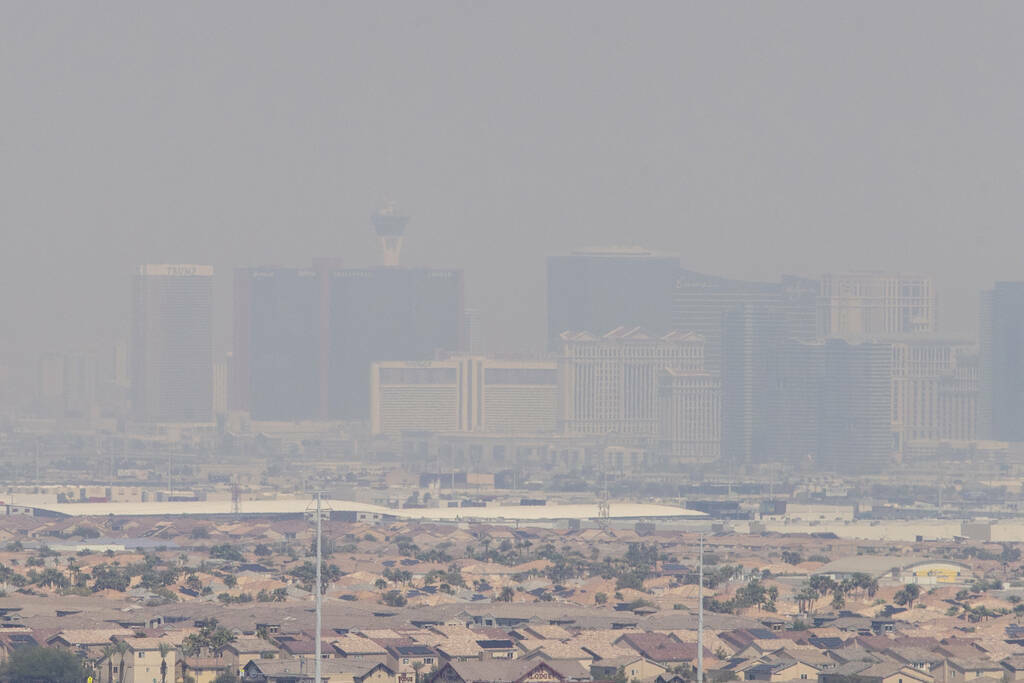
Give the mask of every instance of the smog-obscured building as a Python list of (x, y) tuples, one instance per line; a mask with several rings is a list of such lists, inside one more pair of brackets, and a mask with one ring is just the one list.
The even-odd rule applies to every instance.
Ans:
[(1016, 442), (1024, 441), (1024, 282), (997, 282), (993, 289), (982, 293), (979, 366), (980, 382), (979, 419), (983, 438)]
[(718, 459), (721, 453), (721, 383), (719, 378), (709, 373), (668, 368), (660, 375), (659, 394), (659, 416), (658, 451), (664, 464), (688, 464), (712, 462)]
[(819, 337), (858, 338), (877, 335), (926, 334), (936, 331), (937, 301), (933, 280), (928, 276), (913, 274), (866, 271), (862, 272), (832, 273), (822, 276), (819, 303)]
[(674, 329), (693, 331), (705, 338), (705, 366), (708, 372), (719, 373), (722, 369), (725, 316), (744, 305), (751, 310), (766, 306), (772, 307), (780, 338), (814, 339), (816, 335), (816, 309), (819, 286), (817, 281), (793, 276), (785, 276), (778, 282), (756, 282), (717, 277), (680, 268), (674, 285), (672, 323)]
[(475, 356), (455, 356), (444, 360), (375, 362), (372, 366), (370, 385), (370, 406), (371, 428), (374, 434), (396, 435), (412, 431), (433, 432), (471, 432), (491, 434), (554, 434), (556, 426), (558, 384), (557, 363), (549, 361), (527, 361), (492, 359)]
[(213, 267), (204, 265), (150, 265), (138, 266), (133, 282), (131, 366), (132, 370), (132, 411), (135, 418), (142, 421), (177, 422), (208, 422), (212, 420), (213, 353), (212, 348), (212, 297)]
[(661, 423), (659, 412), (659, 389), (662, 373), (670, 368), (686, 372), (704, 372), (703, 357), (703, 339), (700, 335), (674, 331), (664, 335), (656, 335), (640, 327), (630, 328), (620, 327), (599, 336), (586, 332), (567, 332), (562, 334), (563, 350), (560, 362), (561, 384), (561, 401), (560, 418), (563, 431), (568, 434), (611, 434), (654, 437), (658, 434)]
[(902, 452), (908, 442), (919, 440), (973, 440), (977, 438), (976, 419), (978, 390), (977, 377), (977, 359), (974, 346), (968, 342), (927, 339), (904, 338), (892, 341), (892, 425), (895, 451)]
[(851, 343), (838, 339), (830, 339), (824, 343), (822, 394), (821, 403), (819, 465), (821, 469), (856, 474), (879, 472), (888, 465), (894, 450), (892, 432), (892, 349), (890, 344), (873, 342)]
[(678, 267), (678, 257), (639, 248), (610, 247), (579, 250), (567, 255), (550, 256), (547, 263), (547, 281), (548, 347), (550, 351), (560, 351), (562, 346), (561, 334), (567, 331), (593, 330), (606, 331), (621, 327), (642, 327), (654, 334), (664, 334), (672, 330), (672, 295)]
[(369, 417), (370, 364), (379, 361), (426, 361), (434, 359), (439, 352), (458, 352), (461, 348), (463, 327), (463, 271), (422, 268), (380, 267), (361, 269), (334, 269), (327, 276), (328, 346), (326, 355), (327, 417), (331, 419), (364, 419)]
[(321, 285), (316, 271), (310, 268), (263, 267), (235, 269), (234, 349), (232, 361), (234, 409), (248, 411), (254, 420), (296, 420), (316, 418), (320, 413), (321, 353)]

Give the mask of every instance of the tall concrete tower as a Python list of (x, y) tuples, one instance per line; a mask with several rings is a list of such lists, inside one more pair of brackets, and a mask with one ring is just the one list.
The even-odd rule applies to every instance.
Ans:
[(371, 219), (381, 247), (382, 265), (387, 266), (398, 266), (400, 261), (400, 253), (405, 231), (409, 218), (402, 213), (398, 205), (394, 202), (388, 202), (385, 206), (377, 211)]

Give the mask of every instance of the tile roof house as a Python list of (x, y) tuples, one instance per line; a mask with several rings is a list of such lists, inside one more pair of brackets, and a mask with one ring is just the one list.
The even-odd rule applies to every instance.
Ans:
[[(167, 679), (174, 680), (177, 661), (177, 650), (158, 638), (126, 638), (122, 640), (128, 648), (125, 653), (112, 653), (101, 657), (97, 665), (96, 683), (148, 683), (155, 680)], [(161, 653), (161, 644), (165, 646), (165, 651)]]
[(768, 661), (759, 662), (746, 670), (745, 680), (753, 680), (777, 682), (781, 681), (818, 680), (819, 671), (815, 666), (789, 658), (772, 658)]
[(573, 681), (592, 681), (590, 674), (577, 663), (519, 659), (521, 660), (448, 662), (428, 679), (428, 683), (559, 683)]
[(27, 647), (31, 648), (40, 646), (38, 642), (30, 632), (11, 632), (0, 634), (0, 666), (6, 661), (12, 652), (18, 649)]
[(1019, 680), (1024, 679), (1024, 655), (1017, 655), (1004, 658), (1000, 663), (1007, 672), (1007, 677), (1011, 680)]
[(388, 656), (386, 664), (392, 670), (398, 673), (398, 683), (414, 683), (418, 680), (420, 671), (427, 672), (436, 667), (439, 661), (439, 655), (431, 648), (421, 644), (393, 645), (387, 648)]
[[(691, 664), (697, 660), (697, 645), (693, 643), (684, 643), (673, 635), (651, 632), (653, 633), (628, 633), (613, 641), (615, 645), (628, 647), (650, 660), (663, 665)], [(704, 648), (704, 658), (706, 667), (711, 661), (718, 662), (711, 652)]]
[(822, 674), (819, 678), (819, 683), (935, 683), (936, 679), (929, 674), (897, 662), (887, 661), (885, 662), (851, 662), (840, 667), (836, 670)]
[[(248, 683), (313, 683), (315, 662), (305, 659), (288, 658), (273, 660), (252, 659), (242, 668), (243, 674), (242, 680)], [(388, 668), (386, 664), (378, 662), (356, 661), (341, 659), (323, 660), (320, 673), (326, 683), (392, 683), (395, 679), (395, 672)]]
[(1001, 678), (1006, 670), (999, 662), (979, 658), (971, 659), (947, 658), (942, 668), (938, 670), (939, 674), (936, 678), (945, 683), (957, 683), (982, 678)]
[(649, 681), (668, 673), (667, 668), (639, 655), (629, 656), (603, 660), (599, 663), (595, 663), (590, 666), (590, 673), (595, 679), (610, 680), (614, 679), (620, 670), (628, 681)]
[(330, 646), (336, 652), (338, 657), (353, 659), (366, 659), (374, 657), (383, 662), (387, 655), (386, 648), (369, 638), (360, 635), (346, 634), (330, 640)]

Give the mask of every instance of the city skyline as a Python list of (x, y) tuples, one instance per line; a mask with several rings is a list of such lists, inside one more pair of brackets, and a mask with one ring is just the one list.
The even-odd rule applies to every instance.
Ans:
[(345, 0), (341, 2), (0, 0), (0, 682), (129, 683), (728, 683), (1024, 683), (1024, 68), (1024, 2), (911, 0), (899, 3), (570, 0)]
[[(773, 464), (849, 472), (878, 472), (924, 444), (1013, 436), (984, 412), (990, 404), (1018, 410), (1005, 388), (1017, 371), (1008, 355), (1024, 317), (1014, 296), (982, 295), (990, 320), (979, 327), (980, 344), (936, 335), (934, 285), (928, 277), (895, 273), (825, 273), (819, 280), (785, 277), (777, 283), (735, 281), (684, 269), (676, 257), (639, 248), (584, 249), (548, 260), (549, 336), (562, 329), (547, 353), (523, 355), (519, 362), (470, 350), (461, 272), (399, 266), (394, 246), (382, 241), (383, 266), (342, 269), (336, 259), (315, 258), (311, 268), (236, 268), (233, 354), (216, 359), (210, 337), (213, 268), (193, 265), (139, 265), (134, 282), (136, 331), (130, 347), (130, 414), (137, 422), (209, 422), (240, 414), (256, 422), (369, 421), (369, 434), (402, 439), (405, 433), (523, 438), (568, 444), (594, 436), (609, 439), (660, 466), (717, 463), (746, 467)], [(58, 418), (118, 416), (124, 406), (114, 393), (99, 401), (95, 359), (83, 354), (43, 354), (39, 358), (36, 409)], [(121, 383), (116, 366), (103, 385), (107, 391)], [(995, 292), (1024, 283), (997, 283)]]
[[(8, 196), (0, 215), (9, 247), (0, 258), (0, 351), (103, 349), (128, 330), (128, 300), (121, 294), (122, 276), (137, 262), (208, 262), (220, 272), (269, 262), (305, 264), (310, 254), (340, 254), (349, 266), (376, 264), (375, 237), (365, 229), (374, 206), (394, 196), (412, 217), (402, 255), (408, 265), (464, 268), (475, 293), (467, 305), (487, 311), (495, 350), (542, 345), (543, 257), (590, 244), (637, 243), (682, 254), (687, 267), (732, 278), (773, 281), (780, 275), (867, 269), (932, 273), (939, 285), (944, 332), (974, 334), (978, 290), (1020, 277), (1016, 260), (1021, 99), (1014, 26), (1023, 9), (1009, 4), (976, 13), (951, 2), (894, 8), (884, 22), (868, 21), (856, 6), (748, 8), (749, 23), (725, 7), (662, 5), (636, 14), (610, 3), (549, 7), (544, 22), (525, 22), (511, 7), (437, 3), (428, 11), (411, 5), (284, 8), (269, 5), (152, 7), (131, 25), (115, 2), (63, 14), (20, 2), (3, 8), (2, 41), (11, 56), (0, 70), (8, 94), (8, 143), (1, 167)], [(230, 308), (230, 281), (216, 288), (219, 321)], [(146, 45), (134, 67), (124, 62), (119, 45)], [(565, 47), (581, 16), (589, 17), (576, 50)], [(228, 350), (230, 326), (214, 330), (218, 350)], [(368, 60), (385, 34), (393, 48)], [(193, 16), (203, 16), (204, 32), (187, 29)], [(906, 38), (929, 34), (908, 51)], [(244, 31), (237, 26), (238, 14), (251, 17)], [(32, 301), (18, 294), (32, 282)], [(180, 57), (183, 43), (196, 60)]]

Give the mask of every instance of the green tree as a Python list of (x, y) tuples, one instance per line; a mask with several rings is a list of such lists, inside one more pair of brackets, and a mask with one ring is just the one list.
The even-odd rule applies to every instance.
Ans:
[(113, 645), (105, 645), (102, 649), (102, 659), (105, 659), (107, 663), (107, 681), (113, 681), (113, 661), (114, 649)]
[(99, 538), (101, 535), (100, 531), (93, 527), (79, 524), (72, 529), (70, 535), (73, 536), (78, 536), (87, 539), (92, 539)]
[(195, 656), (205, 649), (216, 655), (220, 653), (227, 645), (236, 640), (236, 635), (229, 630), (218, 625), (216, 619), (211, 619), (201, 627), (199, 633), (190, 634), (183, 639), (181, 646), (182, 653), (186, 656)]
[(166, 680), (168, 669), (166, 658), (172, 649), (167, 643), (161, 642), (159, 645), (159, 650), (161, 658), (160, 672), (161, 678), (161, 683), (166, 683)]
[(50, 586), (62, 589), (68, 587), (69, 583), (68, 579), (64, 575), (61, 571), (54, 568), (48, 568), (38, 575), (34, 583), (40, 586)]
[(498, 600), (504, 602), (512, 602), (514, 597), (514, 590), (510, 586), (506, 586), (501, 591)]
[(595, 593), (595, 603), (598, 605), (603, 605), (607, 603), (608, 597), (606, 593), (602, 592)]
[(130, 582), (130, 577), (127, 571), (118, 567), (105, 564), (101, 564), (92, 569), (92, 576), (93, 580), (92, 591), (97, 592), (103, 590), (113, 590), (122, 592), (126, 590)]
[(384, 604), (394, 607), (404, 607), (407, 603), (407, 599), (399, 590), (392, 590), (382, 595), (382, 600)]
[(88, 673), (79, 659), (69, 652), (57, 648), (36, 647), (32, 648), (17, 648), (12, 651), (8, 660), (0, 669), (0, 676), (15, 683), (33, 683), (39, 681), (54, 683), (78, 683), (87, 677)]
[(198, 592), (202, 590), (203, 586), (201, 581), (195, 573), (191, 573), (186, 576), (185, 583), (185, 587), (191, 590)]
[(14, 585), (16, 587), (22, 587), (27, 584), (27, 580), (25, 577), (14, 570), (0, 563), (0, 583), (5, 583)]
[(124, 641), (118, 640), (113, 645), (114, 654), (118, 655), (119, 659), (118, 674), (118, 683), (123, 683), (126, 675), (125, 659), (128, 652), (128, 644)]
[(1018, 561), (1021, 557), (1021, 550), (1005, 542), (1002, 546), (1002, 551), (1000, 555), (1000, 560), (1005, 563)]
[(227, 668), (214, 679), (213, 683), (239, 683), (240, 680), (236, 673), (229, 668)]
[[(302, 586), (304, 590), (313, 591), (316, 578), (316, 565), (312, 562), (306, 561), (300, 566), (292, 569), (287, 573), (294, 577)], [(336, 581), (341, 578), (342, 574), (337, 565), (322, 562), (321, 567), (321, 592), (325, 592), (327, 587), (331, 582)]]
[(824, 596), (833, 591), (837, 586), (836, 582), (829, 577), (822, 575), (813, 575), (810, 577), (809, 584), (810, 588), (817, 592), (819, 596)]
[(211, 546), (209, 550), (209, 554), (211, 558), (233, 561), (244, 561), (244, 556), (234, 546), (228, 543)]
[(916, 584), (907, 584), (894, 595), (894, 602), (899, 605), (905, 605), (909, 608), (913, 607), (913, 602), (919, 598), (920, 594), (920, 587)]

